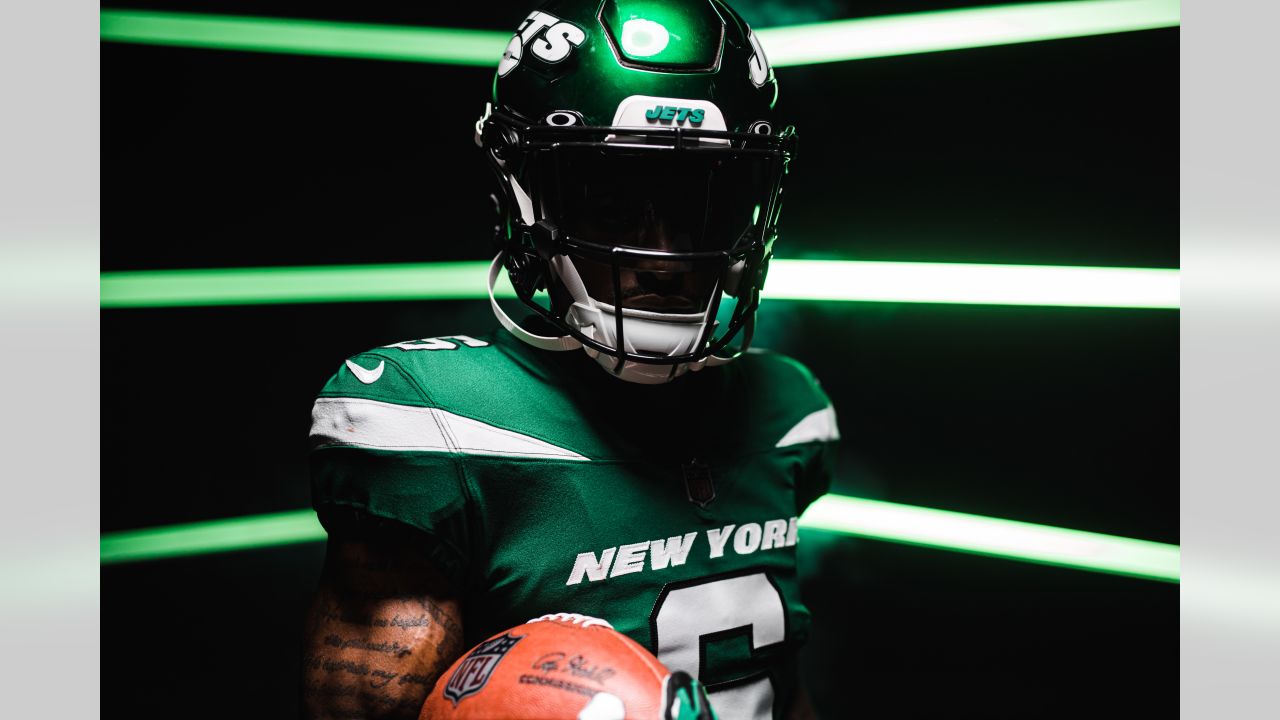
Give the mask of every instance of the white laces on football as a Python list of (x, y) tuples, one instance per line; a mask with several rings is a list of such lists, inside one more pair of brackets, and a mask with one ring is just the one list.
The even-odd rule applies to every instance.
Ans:
[(554, 621), (567, 622), (585, 627), (602, 626), (610, 629), (614, 629), (611, 623), (603, 619), (584, 615), (576, 613), (555, 613), (545, 615), (531, 619), (526, 622)]

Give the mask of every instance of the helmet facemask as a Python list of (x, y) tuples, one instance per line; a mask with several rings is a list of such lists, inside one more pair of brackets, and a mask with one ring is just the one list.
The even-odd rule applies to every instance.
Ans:
[[(688, 371), (729, 361), (748, 346), (776, 228), (782, 179), (795, 144), (791, 128), (777, 135), (678, 128), (593, 127), (528, 123), (503, 113), (490, 113), (477, 129), (503, 190), (499, 205), (504, 218), (497, 231), (501, 254), (519, 298), (620, 378), (643, 383), (662, 383)], [(734, 307), (723, 327), (716, 321), (725, 295), (734, 299)], [(742, 341), (736, 350), (725, 350), (739, 332)], [(538, 290), (547, 291), (546, 307), (534, 298)], [(565, 111), (555, 119), (577, 119)]]

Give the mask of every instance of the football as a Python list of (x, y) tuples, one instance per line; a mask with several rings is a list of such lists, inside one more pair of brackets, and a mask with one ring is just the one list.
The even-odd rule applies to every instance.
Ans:
[(700, 686), (683, 672), (672, 675), (651, 653), (603, 620), (571, 613), (558, 613), (537, 618), (486, 639), (464, 654), (441, 676), (422, 709), (420, 720), (445, 718), (531, 720), (659, 720), (666, 718), (712, 717)]

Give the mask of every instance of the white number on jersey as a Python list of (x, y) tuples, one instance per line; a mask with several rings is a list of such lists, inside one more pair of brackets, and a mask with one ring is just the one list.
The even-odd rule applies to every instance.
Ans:
[(455, 340), (468, 347), (476, 348), (489, 346), (486, 342), (477, 340), (468, 336), (444, 336), (401, 342), (382, 347), (389, 348), (397, 348), (404, 351), (429, 350), (456, 350), (458, 345), (448, 340)]
[[(704, 671), (701, 654), (702, 639), (709, 635), (729, 635), (736, 631), (748, 635), (753, 652), (785, 641), (785, 607), (781, 593), (763, 571), (750, 574), (712, 579), (697, 584), (666, 590), (654, 610), (653, 623), (658, 659), (672, 670), (683, 670), (698, 678)], [(715, 712), (722, 718), (771, 718), (774, 692), (770, 679), (764, 675), (718, 690), (708, 689)]]

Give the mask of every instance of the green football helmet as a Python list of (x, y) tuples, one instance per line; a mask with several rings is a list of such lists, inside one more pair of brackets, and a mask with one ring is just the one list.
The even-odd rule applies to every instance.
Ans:
[[(533, 11), (517, 29), (498, 64), (491, 101), (476, 126), (476, 139), (498, 179), (498, 254), (490, 270), (490, 292), (504, 266), (520, 300), (559, 330), (560, 336), (536, 335), (512, 321), (494, 300), (493, 308), (503, 326), (526, 342), (547, 350), (584, 350), (618, 378), (660, 384), (691, 370), (728, 362), (748, 347), (777, 229), (783, 180), (797, 143), (794, 127), (779, 127), (772, 118), (778, 85), (757, 38), (740, 16), (720, 0), (562, 0)], [(724, 295), (736, 302), (725, 323), (716, 321)]]

